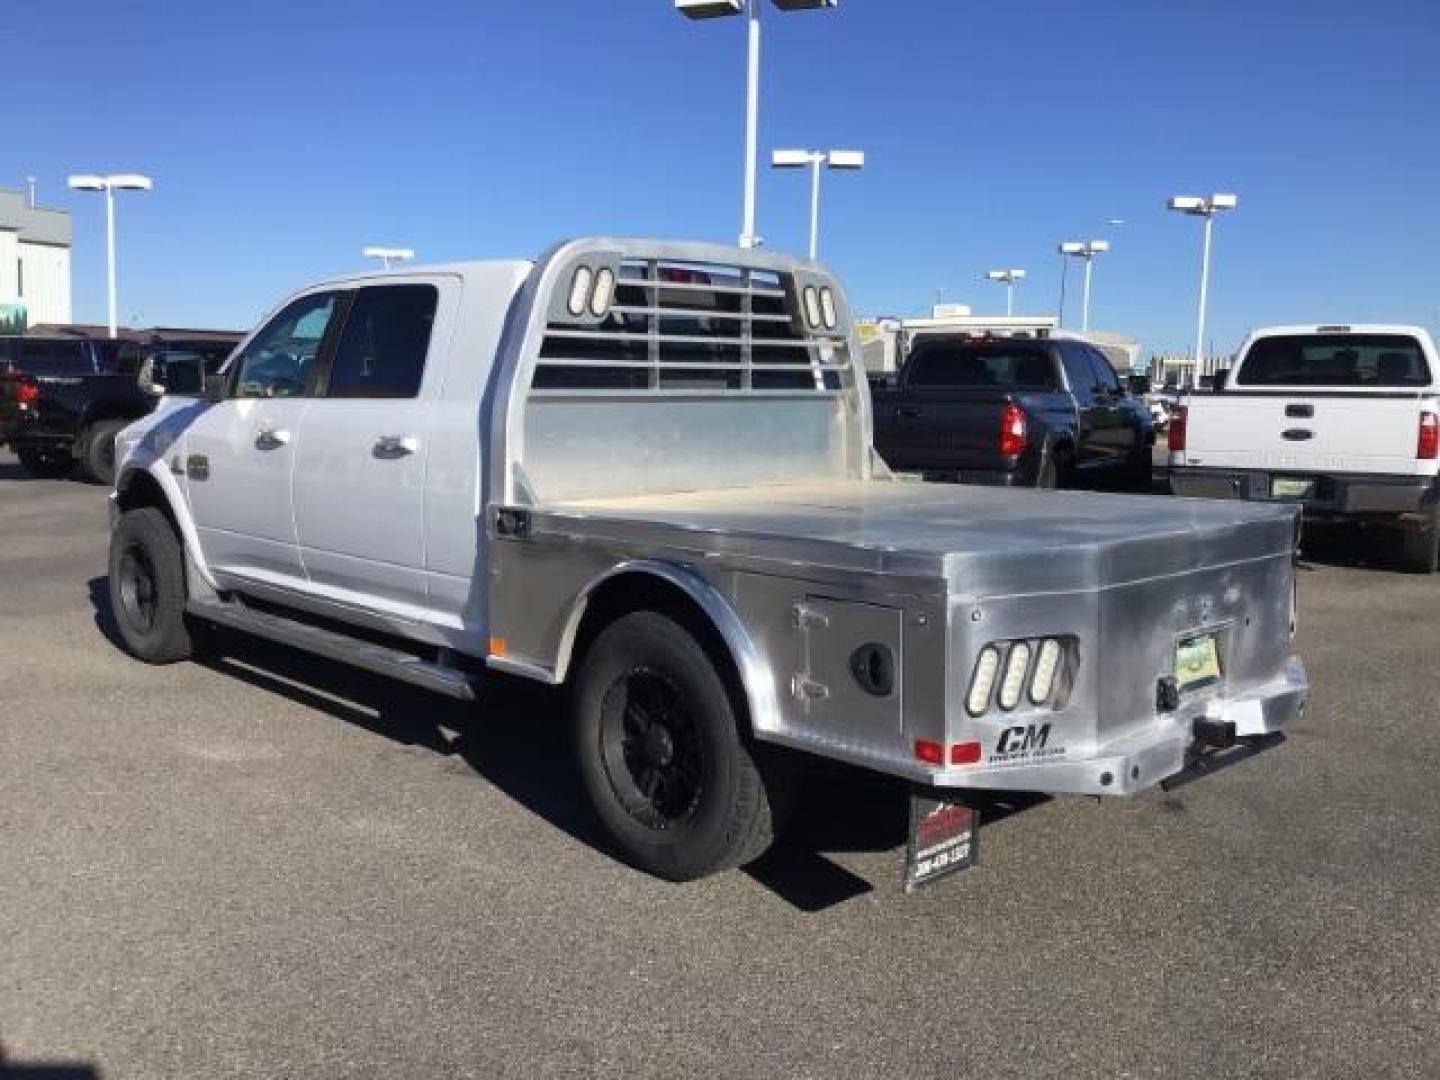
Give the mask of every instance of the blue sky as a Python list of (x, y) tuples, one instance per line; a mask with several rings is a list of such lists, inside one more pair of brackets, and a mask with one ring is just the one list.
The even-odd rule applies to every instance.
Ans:
[[(1152, 349), (1187, 348), (1193, 334), (1200, 224), (1162, 209), (1169, 194), (1237, 191), (1241, 208), (1217, 222), (1210, 336), (1216, 348), (1230, 348), (1250, 325), (1292, 321), (1440, 321), (1440, 3), (1435, 0), (1086, 0), (843, 0), (837, 11), (780, 15), (767, 3), (761, 146), (857, 146), (869, 154), (865, 172), (828, 175), (823, 192), (822, 255), (842, 273), (860, 312), (919, 313), (944, 289), (946, 299), (1003, 311), (1003, 289), (980, 280), (986, 268), (1025, 267), (1019, 310), (1055, 310), (1061, 239), (1109, 238), (1114, 250), (1095, 265), (1092, 325), (1135, 333)], [(64, 190), (70, 171), (148, 171), (156, 191), (124, 198), (119, 210), (121, 317), (141, 324), (249, 326), (285, 291), (315, 277), (360, 267), (365, 243), (412, 245), (425, 261), (532, 255), (562, 236), (588, 232), (667, 234), (732, 242), (739, 229), (745, 27), (740, 19), (693, 23), (674, 14), (670, 0), (561, 0), (379, 3), (375, 0), (249, 0), (245, 3), (70, 2), (11, 6), (3, 34), (12, 119), (0, 156), (0, 186), (39, 177), (41, 202), (75, 210), (75, 318), (104, 320), (103, 202)], [(765, 173), (759, 188), (759, 230), (771, 248), (804, 249), (808, 191), (800, 173)]]

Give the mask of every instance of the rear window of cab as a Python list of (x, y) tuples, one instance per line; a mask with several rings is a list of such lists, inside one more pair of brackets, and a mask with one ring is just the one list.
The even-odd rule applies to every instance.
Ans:
[(1243, 359), (1235, 380), (1239, 386), (1301, 386), (1401, 388), (1430, 386), (1431, 374), (1420, 341), (1408, 335), (1370, 334), (1296, 334), (1257, 338)]

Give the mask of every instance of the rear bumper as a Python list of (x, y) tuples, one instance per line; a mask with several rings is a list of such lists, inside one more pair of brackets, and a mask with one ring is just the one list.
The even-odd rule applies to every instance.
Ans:
[(1176, 713), (1160, 717), (1143, 732), (1096, 748), (1091, 755), (1071, 751), (1061, 760), (1001, 767), (956, 767), (932, 774), (929, 780), (935, 786), (961, 789), (1010, 790), (1096, 795), (1132, 795), (1185, 774), (1187, 780), (1212, 749), (1197, 733), (1197, 728), (1226, 728), (1240, 746), (1268, 743), (1302, 717), (1308, 697), (1308, 678), (1299, 657), (1290, 657), (1276, 680), (1233, 697), (1213, 696), (1183, 703)]
[(1171, 490), (1177, 496), (1273, 502), (1291, 502), (1272, 497), (1272, 480), (1276, 478), (1314, 480), (1313, 493), (1300, 504), (1307, 515), (1397, 515), (1421, 512), (1436, 499), (1437, 481), (1434, 477), (1375, 474), (1319, 474), (1300, 471), (1241, 470), (1174, 466), (1170, 473)]

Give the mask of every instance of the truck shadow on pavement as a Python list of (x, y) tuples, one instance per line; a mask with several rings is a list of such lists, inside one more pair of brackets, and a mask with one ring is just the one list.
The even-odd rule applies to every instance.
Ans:
[[(478, 702), (461, 702), (414, 688), (340, 663), (239, 634), (214, 629), (206, 633), (195, 661), (207, 668), (417, 750), (455, 758), (525, 808), (577, 840), (623, 862), (623, 857), (611, 846), (586, 801), (570, 747), (564, 691), (517, 678), (497, 675), (487, 679)], [(905, 782), (837, 763), (818, 761), (807, 766), (799, 810), (782, 840), (764, 857), (744, 869), (750, 877), (801, 911), (814, 912), (900, 882), (908, 824), (908, 789)], [(997, 793), (975, 800), (982, 829), (1046, 801), (1050, 797), (1025, 793)], [(872, 883), (837, 864), (826, 853), (892, 852), (894, 879)], [(123, 649), (109, 603), (108, 578), (98, 576), (87, 583), (97, 629), (115, 648)]]

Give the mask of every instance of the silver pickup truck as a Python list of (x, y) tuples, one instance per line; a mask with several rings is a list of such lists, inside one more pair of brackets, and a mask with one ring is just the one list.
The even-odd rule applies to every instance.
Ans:
[(924, 484), (894, 480), (872, 449), (870, 399), (845, 293), (823, 264), (761, 252), (687, 243), (592, 238), (560, 244), (536, 260), (399, 269), (322, 282), (291, 296), (242, 344), (200, 400), (173, 400), (122, 433), (112, 511), (110, 594), (123, 641), (138, 658), (162, 664), (191, 655), (197, 622), (233, 627), (483, 704), (486, 674), (499, 671), (570, 688), (579, 768), (599, 818), (626, 856), (657, 875), (686, 880), (753, 859), (767, 847), (794, 797), (796, 764), (812, 753), (906, 779), (928, 795), (1002, 789), (1123, 796), (1208, 771), (1219, 760), (1273, 743), (1305, 707), (1307, 677), (1293, 653), (1296, 514), (1293, 507)]

